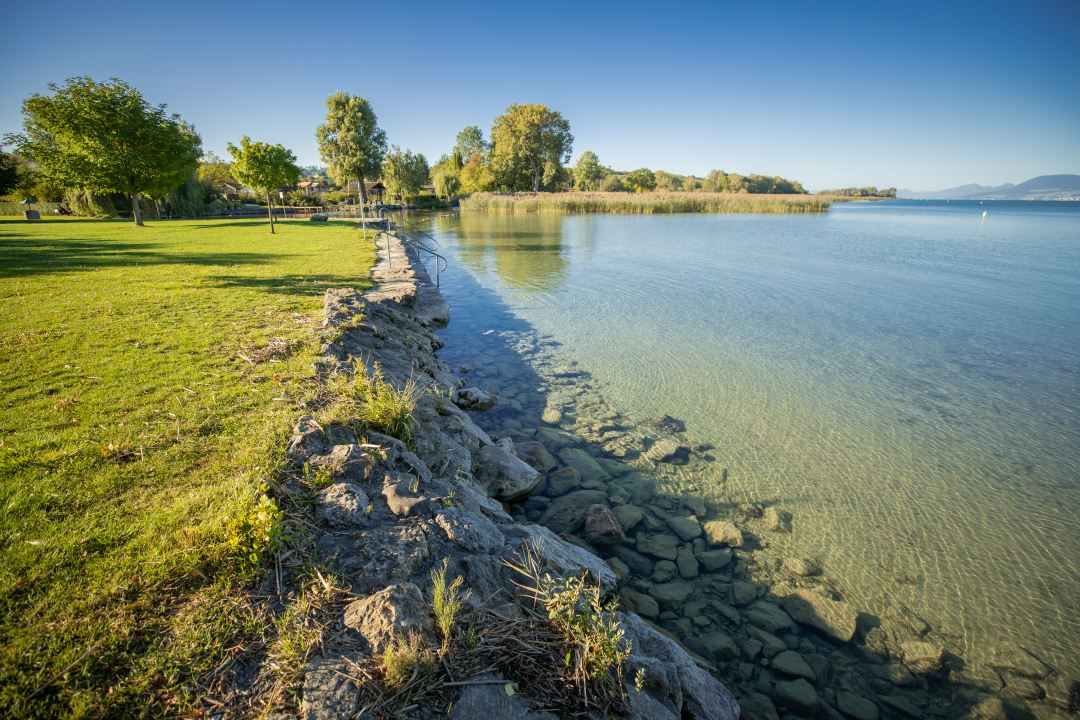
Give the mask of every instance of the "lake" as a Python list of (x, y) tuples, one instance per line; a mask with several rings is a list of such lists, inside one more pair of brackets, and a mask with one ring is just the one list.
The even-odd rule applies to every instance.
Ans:
[(521, 399), (501, 417), (529, 410), (529, 360), (499, 338), (522, 332), (546, 338), (562, 360), (584, 370), (606, 406), (637, 423), (663, 413), (685, 423), (685, 438), (712, 446), (712, 460), (662, 468), (656, 483), (665, 492), (697, 495), (719, 503), (760, 502), (791, 512), (792, 533), (768, 537), (771, 545), (816, 561), (851, 603), (872, 613), (897, 600), (917, 612), (952, 651), (965, 656), (1003, 640), (1016, 640), (1064, 673), (1080, 678), (1080, 335), (1080, 203), (891, 201), (836, 204), (821, 215), (582, 215), (466, 213), (419, 223), (437, 237), (450, 264), (440, 279), (451, 316), (444, 359), (478, 367), (475, 384)]

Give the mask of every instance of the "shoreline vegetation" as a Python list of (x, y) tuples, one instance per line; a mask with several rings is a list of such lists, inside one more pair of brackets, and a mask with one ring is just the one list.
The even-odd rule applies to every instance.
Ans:
[(825, 197), (817, 195), (781, 195), (769, 194), (678, 192), (647, 193), (603, 192), (545, 193), (479, 192), (461, 200), (459, 205), (463, 211), (493, 212), (607, 213), (640, 214), (675, 213), (814, 213), (827, 211), (832, 202), (844, 202), (856, 199), (848, 197)]

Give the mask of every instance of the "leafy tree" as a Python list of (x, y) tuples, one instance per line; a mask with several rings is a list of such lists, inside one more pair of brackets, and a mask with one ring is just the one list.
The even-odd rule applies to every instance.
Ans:
[(3, 151), (3, 145), (0, 143), (0, 197), (6, 196), (15, 190), (19, 182), (19, 173), (18, 158), (13, 154), (9, 154)]
[(268, 203), (271, 233), (274, 233), (273, 204), (270, 193), (279, 186), (295, 184), (298, 180), (301, 170), (295, 163), (296, 159), (292, 152), (279, 144), (271, 145), (260, 142), (252, 142), (248, 136), (243, 136), (239, 148), (229, 143), (228, 149), (233, 158), (232, 171), (237, 180), (253, 189), (265, 191)]
[(725, 185), (727, 174), (722, 170), (712, 170), (705, 179), (702, 184), (702, 190), (706, 192), (722, 192)]
[(458, 175), (462, 186), (461, 191), (467, 193), (486, 191), (494, 187), (494, 176), (490, 165), (483, 162), (481, 154), (477, 151), (467, 161)]
[(673, 191), (680, 187), (683, 179), (679, 176), (660, 170), (654, 172), (655, 189), (659, 191)]
[(692, 176), (686, 176), (683, 180), (682, 184), (682, 188), (684, 192), (693, 192), (697, 189), (698, 185), (698, 180)]
[(397, 145), (391, 147), (382, 165), (382, 180), (386, 188), (387, 194), (391, 196), (398, 196), (403, 204), (407, 196), (418, 194), (429, 175), (430, 171), (425, 157), (421, 154), (414, 155), (409, 149), (403, 153)]
[(591, 190), (599, 188), (601, 183), (607, 174), (607, 170), (599, 162), (598, 157), (593, 151), (585, 151), (580, 157), (573, 172), (576, 187), (582, 190)]
[(437, 195), (446, 197), (449, 202), (451, 196), (458, 193), (461, 187), (461, 183), (457, 173), (454, 170), (446, 169), (435, 175), (434, 183)]
[(563, 163), (568, 162), (572, 151), (573, 137), (570, 133), (568, 123), (558, 111), (553, 111), (540, 104), (519, 105), (515, 103), (507, 108), (504, 114), (496, 118), (491, 133), (492, 142), (491, 163), (493, 171), (501, 176), (506, 185), (514, 187), (518, 177), (526, 177), (534, 192), (538, 192), (542, 183), (549, 184), (558, 179)]
[(637, 192), (646, 192), (656, 189), (656, 179), (654, 173), (647, 168), (641, 168), (627, 174), (624, 179), (624, 183)]
[(204, 154), (200, 161), (197, 177), (200, 182), (205, 183), (217, 188), (223, 184), (236, 182), (231, 173), (231, 165), (211, 151)]
[(620, 192), (628, 190), (620, 176), (613, 174), (606, 176), (599, 189), (604, 192)]
[(360, 96), (352, 96), (340, 90), (326, 99), (327, 121), (315, 130), (320, 154), (327, 166), (328, 174), (344, 185), (354, 178), (358, 181), (362, 202), (366, 203), (366, 191), (364, 187), (364, 178), (378, 177), (387, 150), (386, 133), (377, 126), (377, 118), (368, 101)]
[(460, 168), (466, 158), (471, 158), (474, 153), (480, 153), (482, 158), (488, 153), (489, 149), (488, 143), (484, 140), (482, 131), (476, 126), (470, 126), (465, 128), (456, 135), (456, 142), (452, 152), (452, 157), (456, 156), (457, 162), (462, 163), (457, 166)]
[(24, 134), (6, 138), (18, 145), (20, 154), (40, 167), (43, 180), (55, 186), (121, 193), (130, 196), (135, 225), (143, 225), (138, 199), (141, 194), (158, 198), (180, 185), (197, 166), (201, 151), (201, 141), (191, 125), (183, 123), (179, 116), (165, 114), (166, 105), (151, 106), (135, 88), (115, 78), (106, 83), (97, 83), (86, 77), (68, 78), (63, 88), (49, 83), (53, 96), (34, 95), (23, 102)]

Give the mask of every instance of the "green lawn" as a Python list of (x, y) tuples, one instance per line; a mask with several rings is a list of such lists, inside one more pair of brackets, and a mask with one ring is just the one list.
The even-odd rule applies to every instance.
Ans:
[[(154, 699), (222, 658), (228, 638), (258, 629), (238, 596), (246, 576), (227, 547), (226, 519), (250, 510), (263, 483), (273, 482), (282, 465), (282, 446), (308, 387), (323, 292), (328, 287), (370, 288), (374, 249), (349, 222), (280, 221), (273, 236), (266, 220), (149, 222), (141, 228), (122, 221), (71, 219), (0, 219), (0, 571), (0, 705), (18, 716), (53, 717), (181, 714), (182, 708), (154, 704)], [(77, 664), (34, 697), (14, 706), (78, 659)]]

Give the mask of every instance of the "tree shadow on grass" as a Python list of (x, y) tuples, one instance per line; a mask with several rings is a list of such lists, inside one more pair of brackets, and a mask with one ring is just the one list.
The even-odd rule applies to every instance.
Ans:
[(232, 275), (219, 275), (206, 278), (208, 282), (214, 283), (214, 287), (221, 289), (245, 289), (278, 294), (304, 296), (322, 296), (329, 288), (350, 287), (362, 293), (374, 287), (375, 283), (372, 279), (330, 274), (319, 274), (300, 277), (277, 276), (273, 277), (255, 277)]
[(114, 240), (66, 239), (45, 239), (16, 234), (0, 235), (0, 278), (39, 275), (63, 272), (92, 271), (99, 268), (109, 268), (136, 265), (154, 265), (181, 264), (212, 266), (247, 265), (264, 265), (279, 258), (276, 254), (246, 252), (176, 253), (162, 252), (159, 244), (148, 242), (127, 242)]

